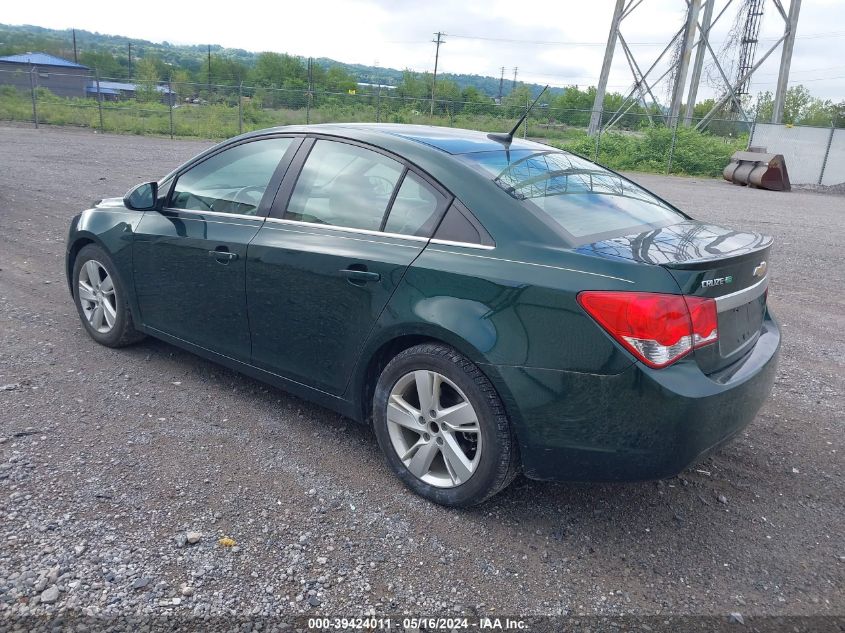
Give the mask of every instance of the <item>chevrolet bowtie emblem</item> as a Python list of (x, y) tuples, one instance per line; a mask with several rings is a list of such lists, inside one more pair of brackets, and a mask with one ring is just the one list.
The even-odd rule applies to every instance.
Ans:
[(767, 262), (763, 261), (754, 269), (753, 274), (754, 277), (761, 277), (765, 276), (767, 269)]

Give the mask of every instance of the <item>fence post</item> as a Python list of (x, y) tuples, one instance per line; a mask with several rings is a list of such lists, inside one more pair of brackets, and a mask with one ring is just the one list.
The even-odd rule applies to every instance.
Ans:
[(305, 97), (306, 95), (306, 124), (309, 125), (310, 123), (310, 112), (312, 104), (312, 93), (310, 87), (306, 92)]
[(313, 59), (309, 56), (307, 64), (307, 92), (306, 115), (306, 124), (310, 124), (310, 114), (311, 102), (313, 87)]
[(595, 133), (596, 137), (595, 144), (594, 156), (593, 158), (594, 162), (598, 162), (599, 158), (600, 145), (600, 141), (603, 128), (600, 117), (598, 126)]
[(243, 82), (240, 80), (238, 88), (238, 124), (239, 134), (243, 134), (243, 106), (242, 108), (243, 100)]
[(31, 94), (32, 106), (33, 120), (35, 128), (38, 129), (39, 125), (38, 120), (37, 106), (36, 87), (36, 78), (37, 67), (33, 66), (30, 73)]
[(523, 131), (523, 139), (527, 139), (527, 132), (530, 115), (530, 91), (526, 96), (526, 117), (524, 122)]
[(680, 117), (676, 117), (674, 123), (672, 130), (672, 137), (666, 170), (666, 174), (669, 174), (671, 170), (676, 141), (678, 124)]
[(755, 111), (755, 116), (753, 121), (749, 138), (746, 150), (749, 150), (753, 143), (754, 135), (756, 131), (756, 127), (759, 114), (759, 107)]
[(99, 120), (100, 126), (100, 132), (103, 133), (104, 131), (104, 119), (102, 103), (102, 95), (100, 87), (99, 73), (98, 70), (95, 70), (95, 78), (97, 94), (96, 96), (98, 105)]
[(377, 94), (377, 101), (376, 122), (380, 124), (380, 100), (381, 90), (380, 79), (378, 83)]
[(174, 137), (174, 120), (173, 122), (174, 97), (172, 89), (172, 73), (168, 79), (167, 88), (168, 90), (167, 95), (169, 107), (169, 125), (170, 137), (172, 141)]
[(835, 132), (835, 124), (834, 120), (831, 120), (831, 127), (829, 136), (818, 180), (818, 185), (822, 185), (823, 178), (828, 160), (830, 150)]

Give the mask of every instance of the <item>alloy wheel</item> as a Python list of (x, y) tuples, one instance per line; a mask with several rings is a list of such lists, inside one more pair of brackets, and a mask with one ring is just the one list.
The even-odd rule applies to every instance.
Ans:
[(89, 260), (82, 265), (79, 272), (78, 285), (78, 294), (82, 311), (90, 326), (96, 331), (104, 334), (110, 332), (114, 326), (117, 315), (116, 302), (117, 298), (113, 280), (103, 265), (95, 260)]
[(428, 370), (416, 370), (405, 375), (396, 382), (390, 394), (387, 406), (387, 428), (393, 449), (407, 469), (422, 481), (435, 487), (450, 488), (466, 483), (477, 469), (482, 451), (482, 438), (480, 424), (475, 410), (465, 395), (452, 380), (437, 372)]

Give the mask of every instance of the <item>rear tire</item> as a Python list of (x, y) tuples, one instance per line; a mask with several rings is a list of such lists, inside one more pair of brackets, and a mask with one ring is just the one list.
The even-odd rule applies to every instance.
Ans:
[(102, 345), (115, 348), (122, 347), (136, 342), (144, 338), (143, 334), (135, 330), (128, 302), (128, 293), (117, 273), (117, 269), (110, 257), (102, 248), (94, 244), (88, 244), (80, 250), (74, 263), (72, 280), (73, 296), (80, 318), (89, 336)]
[(412, 491), (440, 505), (462, 507), (480, 504), (507, 487), (518, 473), (519, 463), (517, 444), (502, 404), (493, 386), (475, 364), (446, 344), (420, 344), (400, 353), (385, 367), (376, 386), (373, 405), (374, 431), (389, 467)]

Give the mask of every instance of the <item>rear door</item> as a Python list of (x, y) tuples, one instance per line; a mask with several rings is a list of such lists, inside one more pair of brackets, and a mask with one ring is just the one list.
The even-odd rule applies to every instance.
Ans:
[(247, 294), (253, 342), (253, 365), (335, 395), (343, 394), (363, 343), (411, 262), (421, 253), (450, 200), (446, 193), (411, 169), (403, 161), (366, 146), (336, 139), (307, 139), (296, 158), (266, 222), (249, 247), (247, 266)]
[(246, 306), (245, 271), (247, 246), (261, 226), (292, 155), (301, 139), (289, 136), (258, 139), (228, 147), (197, 162), (176, 177), (161, 212), (147, 212), (136, 229), (133, 245), (133, 263), (136, 292), (143, 324), (160, 332), (247, 363), (251, 354), (250, 337)]

